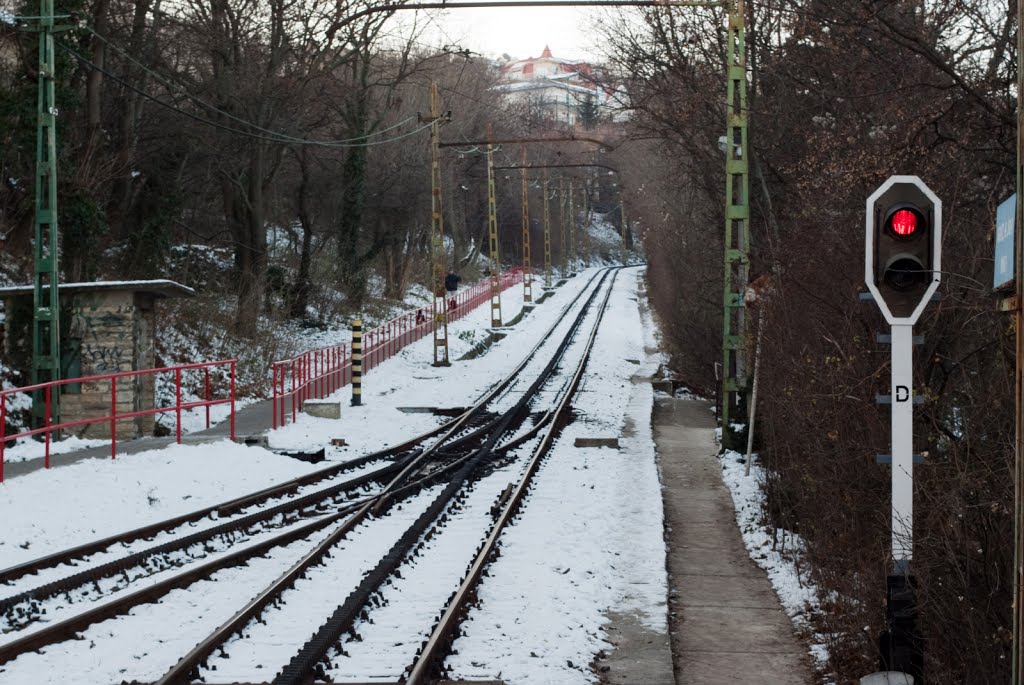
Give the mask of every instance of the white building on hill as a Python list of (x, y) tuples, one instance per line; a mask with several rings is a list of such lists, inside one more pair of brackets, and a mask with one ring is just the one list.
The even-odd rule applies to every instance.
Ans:
[(540, 57), (510, 62), (500, 66), (500, 82), (496, 88), (514, 101), (521, 102), (537, 113), (570, 126), (593, 126), (598, 120), (610, 117), (618, 104), (614, 89), (598, 76), (594, 67), (588, 63), (554, 57), (546, 45)]

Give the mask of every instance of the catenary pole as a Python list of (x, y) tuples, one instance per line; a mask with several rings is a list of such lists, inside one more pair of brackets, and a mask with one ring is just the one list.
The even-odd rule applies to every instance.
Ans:
[(625, 266), (627, 262), (626, 238), (628, 227), (625, 203), (623, 199), (620, 196), (620, 238), (621, 242), (620, 251), (620, 260), (623, 266)]
[(491, 325), (493, 329), (502, 326), (501, 299), (501, 267), (499, 257), (499, 240), (496, 203), (493, 154), (493, 144), (487, 143), (487, 150), (488, 226), (489, 240), (489, 254), (491, 262), (490, 282), (491, 292)]
[(560, 232), (559, 237), (560, 261), (559, 278), (565, 279), (567, 264), (567, 253), (566, 249), (567, 239), (567, 199), (564, 178), (559, 178), (559, 220)]
[(544, 264), (544, 285), (547, 289), (552, 287), (551, 272), (552, 268), (551, 259), (550, 223), (549, 190), (549, 172), (545, 169), (543, 184), (543, 206)]
[(726, 0), (728, 15), (727, 50), (726, 155), (725, 255), (723, 327), (723, 360), (721, 418), (723, 449), (739, 449), (739, 442), (731, 429), (732, 421), (740, 415), (739, 401), (746, 387), (745, 370), (746, 347), (744, 290), (746, 286), (749, 262), (749, 168), (746, 90), (746, 68), (744, 0)]
[(447, 315), (447, 302), (445, 284), (447, 258), (444, 241), (441, 176), (439, 143), (441, 114), (439, 96), (436, 82), (431, 82), (431, 115), (427, 120), (431, 125), (431, 134), (432, 226), (431, 251), (432, 262), (434, 363), (435, 366), (450, 366), (449, 357)]
[[(37, 148), (35, 197), (32, 351), (31, 381), (33, 385), (61, 379), (59, 284), (59, 245), (57, 200), (56, 123), (58, 111), (55, 98), (54, 0), (41, 0), (39, 24), (37, 123)], [(33, 393), (33, 420), (38, 425), (46, 421), (59, 422), (60, 411), (59, 392), (52, 393), (48, 418), (42, 390)]]
[(523, 297), (524, 303), (532, 303), (531, 245), (530, 240), (529, 195), (529, 183), (527, 177), (527, 152), (525, 146), (521, 148), (521, 218), (522, 240), (522, 260), (524, 293)]

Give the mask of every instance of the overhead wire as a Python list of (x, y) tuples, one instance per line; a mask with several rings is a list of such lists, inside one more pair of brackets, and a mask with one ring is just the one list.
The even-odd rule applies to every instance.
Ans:
[[(370, 147), (398, 141), (430, 128), (430, 124), (426, 124), (401, 135), (383, 140), (356, 144), (304, 139), (283, 135), (266, 136), (232, 127), (213, 120), (202, 117), (159, 99), (129, 83), (124, 79), (97, 65), (69, 46), (60, 41), (55, 41), (56, 46), (71, 54), (78, 60), (139, 95), (171, 111), (182, 115), (201, 123), (238, 135), (280, 144), (297, 144), (336, 148)], [(258, 128), (240, 119), (248, 125)]]
[[(82, 63), (96, 70), (143, 97), (169, 110), (210, 126), (235, 134), (276, 143), (345, 148), (352, 147), (369, 147), (398, 141), (430, 128), (429, 123), (398, 136), (378, 141), (366, 140), (399, 128), (416, 118), (411, 116), (389, 127), (357, 137), (337, 140), (319, 140), (302, 138), (265, 128), (224, 111), (188, 92), (186, 88), (169, 80), (140, 61), (118, 45), (89, 26), (83, 25), (87, 31), (165, 86), (172, 94), (176, 91), (185, 98), (210, 111), (240, 124), (251, 130), (242, 130), (189, 112), (143, 91), (107, 70), (97, 65), (76, 50), (58, 41), (57, 45), (71, 54)], [(451, 43), (441, 49), (446, 53), (463, 55), (465, 59), (454, 87), (440, 86), (449, 96), (446, 104), (450, 104), (453, 97), (462, 97), (494, 111), (505, 112), (499, 103), (488, 102), (459, 90), (472, 53), (469, 49), (452, 51), (447, 49), (458, 45), (428, 13), (428, 18)], [(555, 132), (562, 130), (558, 127), (541, 119), (529, 118), (526, 123)], [(460, 126), (462, 138), (466, 138), (465, 129)], [(499, 145), (494, 151), (504, 152)], [(252, 131), (258, 131), (268, 135), (260, 135)], [(424, 45), (418, 41), (411, 41), (417, 44)]]
[[(176, 88), (188, 99), (209, 110), (253, 129), (269, 134), (274, 137), (281, 138), (283, 142), (293, 142), (297, 144), (313, 144), (326, 146), (349, 147), (365, 146), (369, 143), (359, 143), (367, 138), (383, 134), (400, 127), (416, 118), (411, 116), (389, 127), (368, 133), (363, 136), (338, 140), (312, 141), (264, 128), (224, 111), (206, 102), (190, 93), (179, 84), (174, 83), (156, 72), (108, 39), (88, 26), (83, 27), (90, 33), (164, 85), (172, 90)], [(355, 145), (346, 145), (353, 142)]]
[[(428, 16), (449, 43), (439, 48), (435, 45), (412, 39), (408, 41), (418, 46), (434, 50), (439, 49), (444, 54), (457, 54), (466, 58), (455, 85), (451, 87), (439, 84), (439, 89), (449, 96), (443, 109), (450, 109), (451, 97), (456, 96), (464, 98), (502, 114), (508, 113), (500, 104), (482, 100), (459, 90), (463, 77), (471, 55), (484, 56), (468, 49), (449, 50), (449, 48), (459, 48), (459, 43), (453, 40), (433, 18)], [(526, 120), (529, 125), (543, 128), (556, 133), (563, 133), (564, 129), (542, 119), (532, 117)], [(459, 125), (459, 132), (465, 142), (469, 143), (469, 138), (463, 126)], [(501, 150), (500, 146), (496, 146), (495, 151)]]

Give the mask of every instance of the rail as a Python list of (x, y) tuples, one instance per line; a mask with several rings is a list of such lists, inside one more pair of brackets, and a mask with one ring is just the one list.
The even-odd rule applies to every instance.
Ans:
[[(0, 483), (3, 481), (6, 442), (39, 435), (43, 435), (45, 468), (50, 468), (52, 433), (78, 427), (110, 422), (111, 458), (116, 458), (118, 422), (139, 417), (175, 412), (176, 421), (176, 442), (181, 443), (182, 425), (182, 412), (197, 408), (206, 408), (206, 427), (210, 428), (210, 406), (230, 403), (231, 440), (235, 439), (235, 392), (237, 359), (225, 360), (143, 370), (65, 379), (0, 391)], [(89, 394), (102, 396), (105, 404), (108, 398), (101, 388), (104, 382), (109, 382), (110, 413), (101, 416), (51, 423), (51, 405), (54, 389), (69, 385), (89, 386)], [(176, 401), (171, 406), (131, 411), (118, 411), (118, 383), (128, 379), (132, 386), (131, 394), (133, 398), (139, 393), (135, 382), (150, 375), (155, 383), (157, 374), (173, 374)], [(40, 427), (11, 434), (6, 433), (7, 408), (9, 399), (21, 393), (33, 394), (39, 392), (43, 393), (45, 405), (44, 424)], [(190, 374), (202, 372), (201, 382), (205, 399), (182, 402), (182, 391), (185, 374)], [(227, 397), (212, 398), (211, 370), (226, 369), (229, 382)]]
[[(277, 361), (272, 364), (272, 429), (285, 426), (289, 413), (293, 423), (304, 402), (311, 399), (322, 399), (351, 382), (352, 372), (350, 351), (345, 343), (307, 351), (289, 359)], [(430, 308), (424, 307), (403, 314), (363, 333), (363, 374), (394, 356), (405, 347), (432, 333), (433, 325)], [(448, 301), (448, 321), (456, 321), (490, 299), (491, 288), (489, 279), (478, 282), (453, 297)], [(502, 273), (500, 286), (503, 291), (523, 280), (523, 272), (519, 267)]]

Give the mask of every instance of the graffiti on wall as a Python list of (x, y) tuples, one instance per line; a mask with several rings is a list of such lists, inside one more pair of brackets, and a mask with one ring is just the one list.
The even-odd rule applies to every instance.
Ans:
[(91, 295), (77, 298), (68, 330), (69, 346), (78, 349), (82, 375), (101, 375), (131, 370), (133, 366), (133, 321), (136, 308), (130, 304), (113, 304), (107, 298)]

